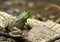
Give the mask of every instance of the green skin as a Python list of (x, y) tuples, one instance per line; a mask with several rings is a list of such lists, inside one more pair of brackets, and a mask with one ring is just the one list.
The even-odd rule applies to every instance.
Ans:
[[(17, 33), (13, 31), (15, 30), (14, 29), (17, 31), (18, 31), (24, 26), (27, 19), (27, 18), (31, 17), (30, 16), (29, 12), (25, 11), (17, 17), (17, 20), (13, 23), (14, 24), (9, 27), (10, 29), (8, 30), (12, 31), (8, 34), (10, 34), (10, 36), (16, 37), (14, 36), (19, 37), (18, 35), (11, 34), (13, 33)], [(14, 28), (15, 26), (17, 28)], [(20, 30), (20, 32), (21, 32), (21, 31)]]
[(29, 12), (25, 11), (17, 17), (19, 19), (15, 22), (15, 26), (19, 27), (17, 28), (22, 28), (22, 27), (25, 23), (28, 17), (29, 19), (30, 15)]

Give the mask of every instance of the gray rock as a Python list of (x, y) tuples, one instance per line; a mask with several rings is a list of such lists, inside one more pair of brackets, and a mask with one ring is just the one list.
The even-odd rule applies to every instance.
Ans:
[(60, 24), (58, 24), (49, 20), (46, 22), (42, 22), (38, 20), (34, 19), (27, 19), (27, 24), (31, 26), (32, 27), (28, 34), (28, 35), (27, 39), (32, 42), (52, 42), (53, 40), (53, 42), (59, 38), (60, 38)]

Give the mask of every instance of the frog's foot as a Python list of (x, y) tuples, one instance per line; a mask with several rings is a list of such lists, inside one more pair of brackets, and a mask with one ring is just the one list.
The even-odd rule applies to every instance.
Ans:
[(9, 32), (9, 35), (13, 37), (21, 37), (22, 36), (22, 32), (20, 31), (11, 31), (13, 32)]

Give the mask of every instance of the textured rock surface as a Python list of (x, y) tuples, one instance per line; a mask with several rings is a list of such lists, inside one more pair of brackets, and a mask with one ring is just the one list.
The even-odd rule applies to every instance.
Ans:
[[(33, 27), (28, 34), (28, 40), (34, 42), (40, 42), (44, 41), (45, 42), (47, 40), (48, 40), (53, 37), (56, 33), (48, 28), (46, 27)], [(41, 29), (40, 30), (40, 28), (41, 28)]]
[[(28, 35), (28, 40), (32, 42), (48, 42), (55, 41), (58, 37), (59, 39), (60, 31), (60, 24), (58, 24), (48, 20), (47, 22), (43, 22), (33, 19), (28, 19), (27, 22), (32, 28), (29, 32)], [(56, 38), (56, 36), (57, 36), (57, 37)], [(56, 42), (57, 42), (57, 41), (56, 40)]]
[(48, 20), (45, 24), (45, 25), (54, 31), (58, 33), (60, 33), (60, 24), (53, 22)]
[(31, 26), (32, 27), (34, 27), (39, 26), (37, 27), (42, 26), (44, 27), (45, 26), (54, 31), (55, 32), (60, 33), (60, 24), (53, 22), (49, 20), (45, 22), (40, 21), (35, 19), (27, 19), (27, 24)]
[(8, 13), (0, 11), (0, 27), (4, 28), (11, 22), (16, 18), (14, 17), (13, 16), (8, 14)]
[(27, 19), (27, 24), (31, 26), (31, 27), (42, 26), (46, 23), (43, 22), (35, 19)]

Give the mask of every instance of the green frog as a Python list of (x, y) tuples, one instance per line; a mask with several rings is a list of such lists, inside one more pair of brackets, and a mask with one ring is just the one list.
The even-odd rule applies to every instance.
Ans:
[(12, 22), (11, 23), (8, 28), (10, 30), (9, 35), (14, 37), (18, 37), (21, 36), (22, 33), (21, 28), (23, 28), (23, 26), (24, 26), (27, 19), (28, 17), (29, 19), (30, 13), (27, 11), (25, 11), (22, 13)]

